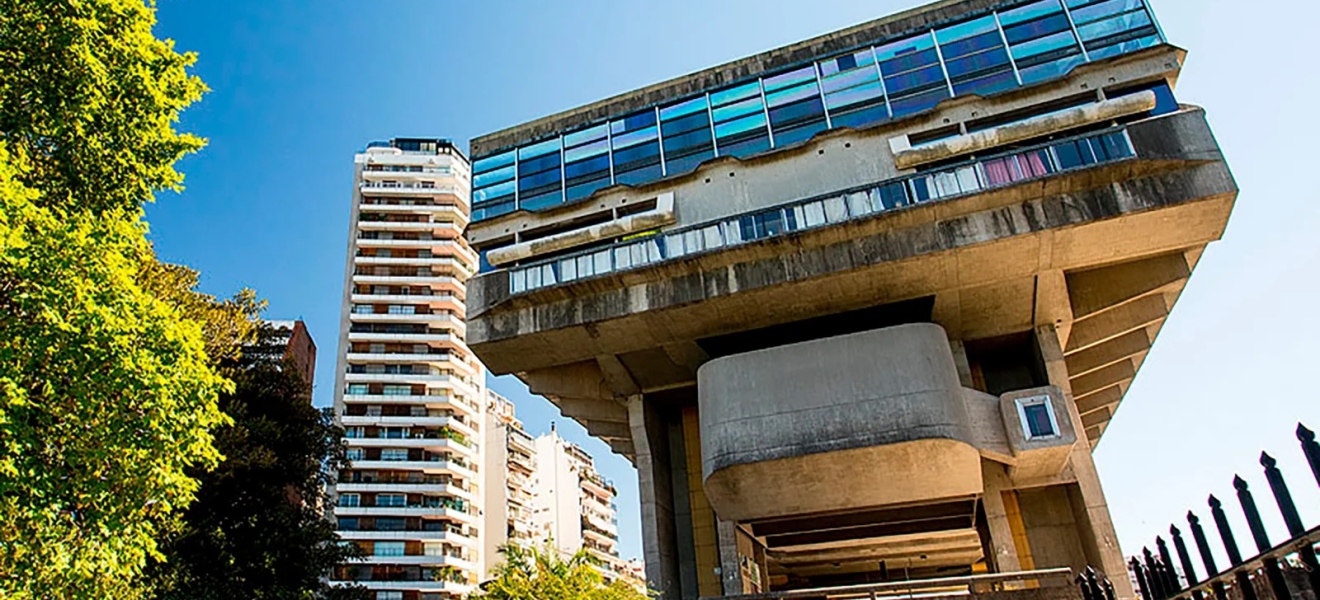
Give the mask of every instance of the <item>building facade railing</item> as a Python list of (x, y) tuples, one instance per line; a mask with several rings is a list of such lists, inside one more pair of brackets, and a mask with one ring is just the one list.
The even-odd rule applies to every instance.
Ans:
[(914, 205), (964, 196), (1101, 164), (1130, 159), (1136, 155), (1126, 128), (1116, 128), (932, 171), (923, 172), (720, 220), (616, 243), (530, 264), (510, 268), (510, 292), (516, 294), (599, 275), (629, 270), (693, 254), (737, 246), (772, 237), (865, 218)]

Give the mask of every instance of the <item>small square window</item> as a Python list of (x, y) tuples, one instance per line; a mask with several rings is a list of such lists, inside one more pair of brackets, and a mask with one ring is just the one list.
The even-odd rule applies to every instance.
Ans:
[(1048, 396), (1037, 396), (1017, 400), (1018, 411), (1022, 421), (1023, 431), (1027, 440), (1054, 438), (1060, 436), (1058, 425), (1052, 408), (1052, 404)]

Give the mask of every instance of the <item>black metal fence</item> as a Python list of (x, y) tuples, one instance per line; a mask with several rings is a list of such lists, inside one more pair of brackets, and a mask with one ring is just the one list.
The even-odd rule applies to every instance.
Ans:
[[(1261, 518), (1260, 510), (1246, 481), (1239, 476), (1234, 479), (1236, 494), (1258, 554), (1244, 558), (1221, 501), (1211, 494), (1208, 503), (1213, 522), (1231, 565), (1221, 571), (1212, 552), (1209, 539), (1197, 515), (1189, 510), (1187, 524), (1206, 575), (1203, 580), (1199, 575), (1183, 533), (1175, 524), (1170, 526), (1173, 554), (1162, 535), (1155, 540), (1155, 552), (1145, 547), (1141, 555), (1130, 559), (1129, 566), (1142, 596), (1145, 600), (1193, 599), (1236, 600), (1260, 600), (1263, 595), (1279, 600), (1301, 597), (1306, 591), (1311, 598), (1320, 597), (1320, 564), (1317, 560), (1315, 545), (1320, 539), (1320, 527), (1307, 529), (1301, 519), (1283, 475), (1270, 455), (1262, 453), (1260, 461), (1278, 509), (1292, 538), (1276, 546), (1269, 538)], [(1317, 483), (1320, 484), (1320, 448), (1314, 432), (1299, 423), (1297, 436)], [(1092, 571), (1077, 580), (1086, 600), (1113, 600)], [(1174, 552), (1182, 573), (1175, 569)]]

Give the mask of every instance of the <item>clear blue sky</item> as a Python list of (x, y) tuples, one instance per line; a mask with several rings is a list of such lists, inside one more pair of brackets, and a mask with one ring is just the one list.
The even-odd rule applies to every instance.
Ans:
[[(210, 138), (210, 146), (182, 163), (188, 189), (180, 196), (164, 196), (148, 212), (160, 257), (202, 270), (204, 290), (221, 296), (251, 286), (270, 302), (270, 318), (305, 318), (320, 347), (316, 403), (330, 404), (348, 226), (352, 156), (369, 141), (400, 136), (438, 136), (459, 141), (631, 89), (918, 5), (912, 0), (758, 0), (644, 2), (627, 0), (465, 2), (429, 0), (347, 1), (163, 0), (158, 33), (201, 55), (197, 70), (213, 91), (185, 114), (182, 128)], [(1320, 89), (1309, 62), (1320, 3), (1297, 0), (1246, 3), (1229, 0), (1151, 0), (1170, 40), (1191, 51), (1176, 94), (1182, 102), (1205, 106), (1243, 191), (1225, 240), (1210, 248), (1096, 454), (1121, 540), (1128, 552), (1138, 551), (1191, 506), (1203, 511), (1206, 494), (1216, 492), (1235, 510), (1230, 479), (1238, 471), (1267, 494), (1255, 460), (1262, 448), (1281, 458), (1307, 523), (1320, 522), (1320, 493), (1300, 459), (1291, 431), (1299, 419), (1320, 429), (1320, 397), (1306, 374), (1320, 372), (1320, 323), (1314, 316), (1320, 285), (1320, 192), (1307, 182), (1317, 169), (1313, 144), (1320, 134), (1312, 105)], [(512, 379), (493, 380), (491, 387), (517, 401), (519, 414), (534, 433), (547, 431), (552, 420), (595, 455), (603, 472), (618, 483), (623, 555), (641, 554), (636, 482), (632, 467)], [(1265, 510), (1275, 533), (1283, 525)]]

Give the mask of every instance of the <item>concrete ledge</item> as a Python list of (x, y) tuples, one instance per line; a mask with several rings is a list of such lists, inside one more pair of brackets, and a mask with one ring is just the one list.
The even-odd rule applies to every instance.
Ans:
[(926, 164), (993, 149), (998, 147), (1096, 123), (1109, 121), (1122, 117), (1152, 110), (1157, 104), (1154, 92), (1146, 91), (1137, 94), (1065, 110), (986, 130), (947, 139), (916, 147), (910, 147), (907, 135), (891, 139), (891, 145), (895, 150), (895, 164), (900, 169), (911, 169)]
[(617, 219), (612, 221), (562, 233), (489, 251), (487, 261), (493, 265), (500, 265), (541, 255), (561, 251), (607, 239), (624, 236), (633, 233), (655, 229), (676, 223), (673, 192), (657, 195), (655, 209)]

